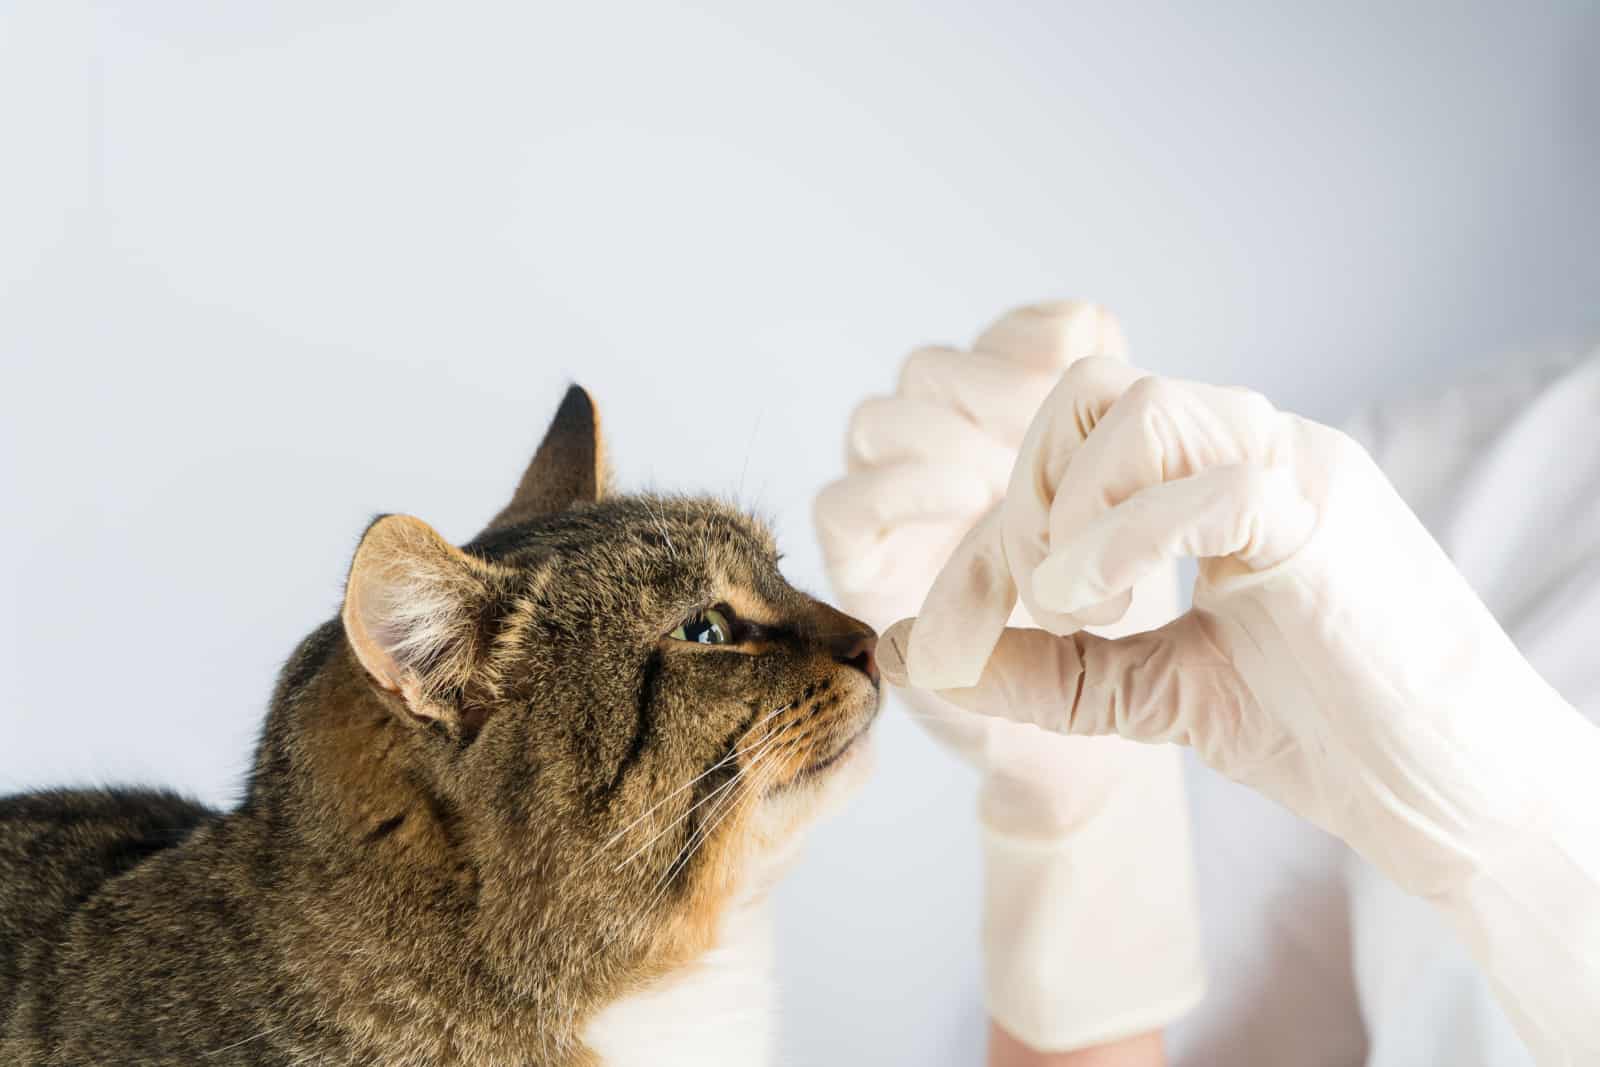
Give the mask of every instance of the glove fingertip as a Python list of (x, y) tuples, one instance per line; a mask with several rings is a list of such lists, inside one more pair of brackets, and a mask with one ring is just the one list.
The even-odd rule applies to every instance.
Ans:
[(1025, 306), (1008, 312), (982, 332), (973, 344), (974, 350), (991, 352), (1012, 359), (1057, 371), (1081, 359), (1098, 355), (1125, 358), (1126, 342), (1114, 316), (1100, 305), (1084, 300), (1060, 300)]
[(1116, 360), (1125, 364), (1129, 358), (1130, 348), (1125, 332), (1116, 316), (1101, 308), (1099, 352), (1100, 357)]
[(983, 659), (971, 663), (971, 653), (963, 649), (943, 649), (936, 635), (915, 634), (916, 617), (897, 621), (883, 632), (878, 643), (877, 661), (882, 676), (893, 685), (928, 690), (971, 687), (982, 675)]
[(811, 517), (814, 527), (820, 535), (827, 536), (840, 522), (844, 514), (843, 498), (850, 490), (850, 475), (830, 481), (819, 490), (811, 501)]
[(895, 686), (906, 686), (909, 682), (906, 651), (909, 645), (915, 618), (908, 618), (897, 621), (882, 632), (878, 643), (876, 657), (882, 678)]
[(1033, 571), (1029, 579), (1030, 609), (1037, 607), (1036, 622), (1048, 629), (1044, 619), (1037, 616), (1047, 614), (1072, 615), (1103, 600), (1103, 594), (1090, 588), (1081, 571), (1081, 562), (1059, 552), (1045, 558)]

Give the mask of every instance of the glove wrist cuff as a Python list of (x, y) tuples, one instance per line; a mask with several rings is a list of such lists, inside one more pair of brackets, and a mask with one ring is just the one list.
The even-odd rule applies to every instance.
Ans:
[(1203, 996), (1205, 984), (1187, 824), (1176, 752), (1172, 750), (1170, 772), (1152, 776), (1141, 788), (1116, 797), (1098, 816), (1062, 834), (1021, 835), (983, 826), (985, 1001), (994, 1020), (1029, 1047), (1051, 1051), (1073, 1049), (1163, 1028), (1190, 1010)]

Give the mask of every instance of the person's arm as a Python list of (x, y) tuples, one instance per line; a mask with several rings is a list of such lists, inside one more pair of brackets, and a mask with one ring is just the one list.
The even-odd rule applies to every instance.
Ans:
[[(1368, 451), (1540, 674), (1592, 722), (1600, 721), (1600, 675), (1593, 672), (1592, 639), (1600, 613), (1600, 571), (1590, 564), (1600, 537), (1600, 449), (1573, 449), (1600, 421), (1600, 346), (1589, 350), (1544, 352), (1488, 361), (1446, 388), (1382, 399), (1342, 427)], [(1432, 906), (1404, 893), (1373, 869), (1350, 865), (1352, 968), (1361, 1013), (1373, 1051), (1369, 1067), (1394, 1067), (1449, 1062), (1459, 1067), (1532, 1067), (1533, 1061), (1479, 966)], [(1435, 1004), (1430, 1025), (1418, 1026), (1417, 1003)], [(1464, 1024), (1472, 1029), (1470, 1048), (1460, 1040)], [(1531, 487), (1537, 487), (1538, 507), (1527, 507)]]
[[(1051, 1065), (1069, 1049), (1120, 1047), (1128, 1036), (1158, 1030), (1191, 1010), (1204, 991), (1186, 804), (1177, 754), (1113, 739), (1053, 738), (1034, 729), (982, 718), (927, 694), (901, 691), (918, 722), (979, 771), (983, 862), (983, 993), (990, 1016), (1013, 1040), (993, 1048), (1011, 1064), (1029, 1048)], [(815, 511), (818, 536), (840, 605), (879, 628), (917, 610), (950, 550), (1002, 495), (1029, 419), (1064, 370), (1083, 357), (1120, 355), (1125, 345), (1113, 316), (1088, 303), (1064, 302), (1014, 310), (981, 334), (970, 349), (926, 348), (905, 358), (893, 395), (863, 399), (854, 412), (845, 443), (849, 474), (818, 494)], [(1144, 583), (1138, 608), (1114, 634), (1161, 625), (1179, 610), (1175, 568)]]
[(1018, 1040), (997, 1023), (991, 1022), (988, 1049), (988, 1067), (1165, 1067), (1167, 1061), (1160, 1032), (1140, 1035), (1084, 1049), (1058, 1052), (1039, 1051)]
[[(1273, 798), (1343, 840), (1397, 884), (1438, 908), (1482, 967), (1537, 1060), (1552, 1067), (1600, 1061), (1600, 732), (1538, 676), (1366, 453), (1343, 433), (1279, 411), (1247, 391), (1154, 378), (1112, 361), (1082, 361), (1069, 370), (1029, 429), (1002, 510), (968, 536), (940, 574), (918, 618), (891, 626), (880, 643), (880, 669), (892, 684), (914, 681), (965, 707), (1063, 732), (1186, 744), (1216, 770)], [(1108, 641), (1081, 631), (1124, 612), (1136, 579), (1183, 556), (1199, 559), (1193, 611), (1156, 632)], [(1019, 594), (1043, 629), (1005, 628)], [(1540, 484), (1528, 480), (1533, 507)]]

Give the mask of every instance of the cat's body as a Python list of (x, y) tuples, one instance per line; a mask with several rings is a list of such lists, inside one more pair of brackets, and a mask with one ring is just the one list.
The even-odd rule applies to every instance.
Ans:
[[(150, 1062), (178, 1062), (193, 1046), (166, 1039), (204, 1030), (225, 1037), (205, 1062), (270, 1064), (281, 1043), (266, 1040), (285, 1024), (283, 992), (294, 979), (262, 967), (261, 944), (301, 939), (283, 925), (295, 923), (296, 892), (274, 884), (281, 864), (267, 831), (167, 793), (122, 790), (50, 792), (0, 800), (0, 869), (15, 873), (0, 880), (0, 1018), (31, 1037), (0, 1040), (0, 1063), (109, 1063), (95, 1047), (96, 1019), (141, 1020), (140, 1031), (120, 1030)], [(774, 1019), (770, 917), (759, 892), (728, 907), (714, 942), (695, 960), (606, 1005), (583, 1029), (583, 1042), (608, 1067), (694, 1067), (762, 1064), (769, 1059)], [(214, 884), (218, 871), (257, 871), (237, 883)], [(151, 928), (169, 930), (171, 941), (151, 941)], [(239, 952), (218, 951), (235, 940), (245, 942)], [(197, 942), (209, 946), (203, 955), (190, 951)], [(303, 1062), (327, 1062), (312, 1051)]]
[(753, 521), (707, 500), (603, 499), (594, 415), (584, 394), (573, 391), (510, 507), (463, 551), (414, 520), (392, 516), (373, 524), (356, 556), (342, 615), (305, 639), (282, 672), (243, 803), (224, 814), (155, 791), (49, 792), (0, 800), (0, 1057), (6, 1064), (457, 1065), (464, 1067), (762, 1063), (771, 1038), (767, 890), (790, 860), (797, 834), (860, 769), (859, 739), (877, 708), (870, 630), (789, 588), (777, 574), (769, 537)]

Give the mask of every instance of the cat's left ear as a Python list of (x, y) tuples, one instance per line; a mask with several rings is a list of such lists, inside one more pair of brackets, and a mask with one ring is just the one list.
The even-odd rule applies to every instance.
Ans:
[(605, 457), (598, 410), (591, 396), (582, 387), (574, 385), (567, 391), (536, 453), (522, 477), (511, 502), (490, 522), (485, 532), (563, 510), (576, 504), (596, 502), (604, 494), (606, 478)]
[(495, 565), (462, 552), (419, 519), (403, 515), (382, 516), (369, 527), (358, 548), (347, 581), (342, 620), (351, 649), (378, 688), (400, 696), (413, 716), (453, 722), (459, 711), (455, 699), (488, 653), (486, 622), (491, 611), (498, 572)]

